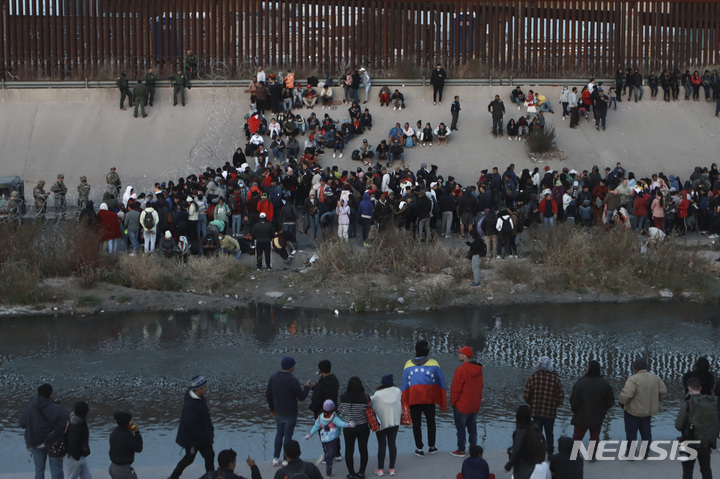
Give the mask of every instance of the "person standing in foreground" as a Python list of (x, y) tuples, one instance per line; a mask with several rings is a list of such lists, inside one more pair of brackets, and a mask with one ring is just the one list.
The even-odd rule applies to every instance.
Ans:
[(614, 403), (614, 394), (611, 386), (601, 374), (601, 369), (598, 361), (592, 360), (587, 365), (585, 376), (578, 380), (573, 387), (570, 399), (570, 405), (573, 415), (571, 421), (574, 428), (572, 440), (577, 441), (582, 441), (586, 432), (590, 431), (590, 450), (594, 463), (595, 446), (599, 439), (602, 423), (609, 409)]
[(481, 364), (473, 361), (473, 349), (465, 346), (458, 350), (458, 358), (461, 364), (455, 371), (451, 387), (451, 405), (453, 406), (455, 426), (457, 431), (457, 449), (450, 454), (457, 457), (465, 457), (466, 436), (466, 428), (470, 447), (477, 445), (477, 414), (481, 405), (483, 385), (483, 369)]
[(66, 479), (91, 479), (91, 474), (85, 458), (90, 455), (89, 440), (89, 431), (86, 420), (89, 409), (88, 404), (83, 401), (77, 401), (74, 407), (74, 414), (70, 419), (70, 423), (67, 434), (67, 455), (64, 461), (64, 466), (66, 474)]
[(459, 112), (461, 111), (460, 100), (459, 96), (455, 96), (453, 102), (451, 106), (451, 115), (452, 119), (451, 126), (451, 131), (458, 131), (457, 125), (459, 117)]
[(412, 422), (413, 432), (416, 447), (415, 456), (424, 457), (422, 434), (422, 416), (424, 415), (427, 422), (429, 454), (437, 454), (436, 439), (435, 406), (439, 405), (442, 411), (446, 411), (446, 390), (444, 376), (438, 362), (434, 359), (429, 358), (429, 343), (425, 340), (421, 340), (416, 343), (415, 350), (416, 356), (406, 362), (403, 373), (402, 386), (402, 404), (409, 407)]
[(503, 132), (503, 117), (505, 113), (505, 108), (504, 104), (500, 99), (499, 95), (495, 95), (494, 99), (488, 106), (488, 112), (490, 112), (492, 117), (493, 125), (492, 131), (493, 137), (502, 136)]
[[(697, 452), (697, 459), (701, 473), (703, 479), (712, 479), (711, 462), (711, 454), (713, 446), (716, 442), (720, 426), (718, 415), (718, 398), (701, 394), (702, 386), (700, 379), (694, 377), (687, 380), (689, 397), (679, 410), (675, 423), (675, 428), (682, 433), (683, 440), (700, 441), (699, 444), (687, 445)], [(692, 479), (695, 459), (682, 461), (683, 479)]]
[(396, 440), (401, 420), (402, 410), (400, 389), (395, 386), (392, 374), (386, 374), (381, 379), (381, 385), (371, 397), (373, 408), (381, 425), (381, 429), (376, 432), (378, 443), (378, 451), (377, 455), (378, 465), (374, 473), (378, 476), (384, 476), (384, 468), (386, 445), (389, 452), (389, 475), (394, 477), (397, 454)]
[(109, 455), (111, 462), (109, 469), (109, 474), (112, 479), (137, 479), (137, 475), (132, 467), (134, 460), (135, 454), (143, 451), (143, 440), (136, 424), (131, 424), (132, 417), (130, 413), (120, 411), (114, 414), (114, 418), (118, 425), (110, 434), (109, 442), (110, 444)]
[(272, 464), (276, 467), (280, 465), (280, 454), (283, 444), (291, 441), (297, 420), (298, 409), (297, 402), (306, 399), (313, 384), (309, 381), (302, 387), (293, 374), (296, 362), (292, 357), (284, 357), (281, 362), (281, 369), (270, 378), (266, 391), (266, 398), (271, 415), (275, 419), (277, 427), (274, 445), (274, 452)]
[(183, 471), (194, 461), (198, 451), (204, 459), (206, 472), (212, 472), (214, 468), (214, 460), (215, 454), (213, 449), (214, 435), (214, 428), (212, 424), (205, 395), (208, 389), (207, 379), (200, 375), (192, 377), (189, 389), (185, 393), (182, 413), (176, 439), (178, 445), (185, 449), (185, 454), (171, 474), (169, 479), (179, 479)]
[(639, 429), (642, 441), (648, 444), (652, 441), (651, 424), (652, 416), (659, 412), (659, 402), (665, 398), (667, 394), (666, 386), (660, 378), (654, 374), (649, 372), (647, 360), (640, 356), (633, 362), (632, 369), (633, 375), (629, 377), (619, 395), (618, 400), (624, 411), (624, 418), (627, 443), (627, 455), (631, 450), (631, 444), (635, 447), (635, 454), (639, 454), (637, 446), (637, 434)]
[(336, 376), (331, 373), (332, 365), (330, 361), (326, 359), (318, 362), (318, 373), (321, 377), (315, 385), (311, 388), (312, 394), (309, 408), (316, 419), (323, 411), (323, 407), (326, 400), (332, 400), (333, 404), (337, 404), (339, 392), (339, 382)]
[[(18, 425), (24, 430), (24, 435), (27, 448), (31, 453), (35, 467), (35, 479), (43, 479), (50, 448), (54, 443), (61, 439), (68, 426), (68, 416), (64, 409), (58, 403), (53, 400), (53, 387), (49, 384), (43, 384), (37, 388), (37, 394), (21, 414)], [(49, 456), (49, 463), (52, 479), (63, 479), (63, 458)]]
[(531, 409), (533, 422), (544, 434), (546, 441), (548, 457), (552, 455), (554, 448), (554, 424), (557, 413), (557, 408), (562, 404), (564, 397), (563, 387), (558, 375), (553, 369), (553, 364), (550, 358), (543, 355), (536, 364), (536, 372), (528, 379), (522, 396)]

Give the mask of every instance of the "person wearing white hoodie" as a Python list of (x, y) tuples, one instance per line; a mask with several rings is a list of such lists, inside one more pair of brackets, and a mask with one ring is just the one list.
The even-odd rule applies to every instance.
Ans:
[(378, 443), (378, 455), (377, 453), (378, 464), (375, 474), (382, 477), (385, 474), (384, 467), (386, 447), (389, 451), (389, 475), (395, 476), (395, 463), (397, 456), (396, 438), (400, 426), (402, 413), (401, 398), (401, 391), (398, 387), (394, 386), (392, 374), (387, 374), (382, 377), (380, 386), (370, 399), (377, 417), (381, 425), (381, 429), (376, 432)]

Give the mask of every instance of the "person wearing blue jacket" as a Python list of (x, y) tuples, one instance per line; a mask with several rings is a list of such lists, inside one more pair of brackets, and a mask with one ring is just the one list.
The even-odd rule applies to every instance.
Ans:
[(482, 447), (478, 445), (473, 445), (469, 447), (470, 456), (463, 461), (461, 472), (457, 475), (457, 479), (489, 479), (491, 476), (489, 470), (489, 466), (485, 459), (482, 456), (484, 451)]
[(374, 207), (369, 193), (364, 193), (361, 201), (358, 206), (358, 219), (362, 227), (363, 241), (365, 247), (369, 247), (368, 239), (370, 227), (374, 220)]
[(206, 378), (200, 375), (192, 377), (190, 386), (185, 394), (183, 408), (175, 443), (185, 449), (185, 455), (179, 462), (170, 476), (170, 479), (179, 479), (183, 471), (194, 461), (198, 451), (204, 459), (206, 472), (214, 471), (214, 462), (215, 454), (213, 449), (214, 435), (214, 429), (210, 417), (209, 410), (205, 396), (208, 388)]
[(332, 469), (334, 458), (340, 454), (340, 444), (339, 435), (340, 429), (348, 427), (353, 428), (355, 425), (353, 421), (346, 422), (339, 418), (335, 413), (335, 405), (333, 401), (329, 399), (323, 403), (323, 413), (318, 416), (309, 434), (305, 436), (306, 440), (311, 438), (315, 434), (319, 432), (324, 453), (324, 457), (326, 466), (326, 476), (330, 477), (332, 473)]

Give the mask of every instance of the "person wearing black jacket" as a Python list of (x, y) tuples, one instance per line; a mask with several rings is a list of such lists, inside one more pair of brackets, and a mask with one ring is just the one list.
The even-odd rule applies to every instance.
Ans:
[(74, 414), (71, 418), (67, 433), (67, 449), (68, 455), (64, 462), (65, 474), (66, 479), (89, 479), (91, 475), (85, 458), (90, 455), (89, 440), (89, 431), (86, 420), (87, 414), (89, 409), (87, 403), (83, 401), (77, 401), (74, 407)]
[[(60, 439), (68, 426), (68, 416), (64, 409), (58, 403), (53, 400), (53, 387), (49, 384), (43, 384), (37, 388), (37, 394), (21, 414), (18, 426), (25, 430), (24, 435), (27, 448), (32, 454), (35, 466), (36, 477), (43, 477), (48, 456), (48, 448)], [(52, 479), (63, 479), (63, 457), (49, 457), (49, 463)]]
[(447, 76), (445, 71), (439, 62), (434, 69), (431, 74), (430, 83), (433, 87), (433, 105), (436, 105), (437, 101), (439, 101), (439, 105), (442, 106), (442, 96), (444, 85), (445, 80)]
[(512, 470), (514, 479), (529, 479), (535, 468), (536, 465), (526, 459), (526, 452), (527, 444), (526, 437), (530, 429), (536, 426), (532, 423), (530, 406), (525, 404), (518, 407), (516, 414), (516, 428), (512, 436), (513, 444), (508, 450), (509, 459), (504, 468), (505, 473)]
[(269, 271), (271, 268), (271, 243), (274, 237), (275, 231), (273, 226), (267, 219), (266, 215), (263, 211), (259, 216), (259, 221), (253, 226), (250, 234), (255, 241), (255, 246), (257, 266), (258, 271), (262, 268), (262, 259), (264, 253), (266, 266)]
[(484, 241), (475, 228), (471, 228), (469, 234), (470, 238), (474, 240), (472, 243), (468, 241), (466, 243), (470, 248), (468, 254), (472, 262), (473, 282), (469, 285), (473, 287), (480, 285), (481, 273), (481, 258), (486, 252), (486, 246)]
[(312, 394), (309, 408), (316, 419), (319, 414), (323, 412), (323, 405), (326, 400), (332, 400), (336, 405), (338, 400), (339, 390), (339, 382), (336, 376), (331, 373), (332, 363), (326, 359), (318, 362), (318, 374), (321, 376), (317, 383), (311, 388)]
[(301, 452), (299, 443), (293, 439), (285, 443), (284, 454), (286, 464), (275, 473), (274, 479), (286, 479), (290, 477), (306, 477), (309, 479), (324, 479), (318, 468), (313, 463), (300, 460)]
[[(573, 440), (582, 441), (587, 430), (590, 434), (590, 442), (598, 442), (603, 421), (609, 409), (614, 403), (614, 391), (608, 382), (601, 374), (601, 369), (598, 361), (593, 360), (588, 363), (585, 376), (579, 379), (573, 387), (570, 399), (570, 404), (573, 415), (570, 423), (574, 426)], [(591, 453), (594, 458), (595, 452), (594, 448)]]
[(208, 388), (206, 378), (199, 375), (193, 377), (189, 388), (185, 393), (182, 413), (175, 442), (185, 450), (185, 454), (171, 474), (169, 479), (179, 479), (183, 471), (194, 461), (198, 451), (204, 459), (206, 472), (212, 472), (214, 468), (214, 460), (215, 454), (213, 449), (214, 435), (214, 428), (211, 421), (205, 394)]
[(132, 467), (134, 460), (135, 454), (143, 451), (143, 442), (142, 437), (136, 425), (131, 423), (132, 417), (131, 413), (119, 411), (115, 413), (114, 418), (118, 425), (110, 434), (109, 442), (110, 446), (109, 451), (109, 457), (111, 461), (109, 472), (111, 479), (137, 479), (136, 473)]
[[(202, 476), (201, 479), (246, 479), (234, 473), (237, 463), (237, 453), (231, 449), (221, 451), (218, 455), (218, 469), (215, 471), (209, 472)], [(251, 469), (251, 479), (262, 479), (261, 473), (254, 460), (248, 456), (246, 462)]]

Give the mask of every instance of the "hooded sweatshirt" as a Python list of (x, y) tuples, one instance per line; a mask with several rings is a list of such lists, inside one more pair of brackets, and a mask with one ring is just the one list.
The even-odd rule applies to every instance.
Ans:
[(328, 399), (333, 401), (337, 405), (339, 392), (339, 382), (337, 378), (334, 374), (329, 374), (329, 375), (321, 377), (312, 389), (312, 396), (309, 408), (316, 417), (323, 412), (323, 403)]
[(573, 444), (572, 438), (564, 436), (558, 439), (558, 452), (551, 457), (550, 462), (550, 469), (554, 477), (563, 478), (583, 477), (583, 470), (584, 464), (583, 459), (579, 456), (574, 460), (569, 459), (572, 450)]
[(349, 427), (349, 424), (341, 419), (333, 412), (329, 418), (322, 414), (317, 418), (309, 434), (313, 435), (319, 431), (321, 442), (325, 443), (330, 442), (338, 438), (340, 429), (343, 428)]
[(42, 445), (51, 443), (62, 436), (68, 421), (68, 416), (64, 409), (57, 403), (47, 398), (37, 395), (20, 415), (19, 426), (25, 430), (24, 436), (28, 448), (35, 448)]
[(482, 398), (483, 382), (483, 369), (481, 364), (474, 362), (463, 362), (455, 371), (451, 386), (451, 405), (462, 414), (470, 414), (477, 413), (480, 408)]
[(362, 200), (358, 206), (358, 219), (368, 219), (372, 222), (374, 219), (374, 211), (372, 202), (371, 202), (369, 193), (364, 193), (362, 199)]

